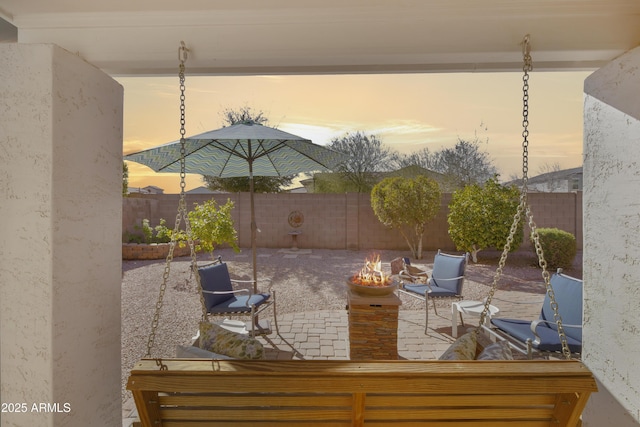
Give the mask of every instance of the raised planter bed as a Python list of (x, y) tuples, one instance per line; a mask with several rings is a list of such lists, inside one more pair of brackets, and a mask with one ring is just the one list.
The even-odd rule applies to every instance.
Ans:
[[(170, 243), (156, 243), (148, 244), (126, 243), (122, 243), (122, 260), (143, 260), (162, 259), (166, 258), (169, 252)], [(190, 255), (190, 247), (187, 245), (180, 247), (180, 245), (175, 245), (173, 257), (181, 257)]]

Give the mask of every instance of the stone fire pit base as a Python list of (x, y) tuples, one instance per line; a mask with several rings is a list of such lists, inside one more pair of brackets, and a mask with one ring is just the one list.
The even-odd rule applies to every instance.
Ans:
[(350, 360), (398, 360), (397, 344), (398, 314), (401, 303), (400, 299), (394, 294), (383, 296), (363, 296), (348, 290), (350, 355)]

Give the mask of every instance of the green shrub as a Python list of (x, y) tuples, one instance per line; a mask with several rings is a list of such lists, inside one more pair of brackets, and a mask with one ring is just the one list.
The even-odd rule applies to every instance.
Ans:
[[(555, 228), (538, 228), (537, 230), (540, 238), (540, 242), (547, 265), (550, 269), (563, 268), (567, 268), (571, 267), (577, 252), (577, 246), (575, 236), (568, 232)], [(535, 247), (532, 241), (532, 245), (535, 253)]]
[[(141, 225), (135, 225), (134, 228), (137, 231), (133, 233), (126, 233), (125, 240), (128, 243), (148, 244), (155, 243), (170, 243), (173, 230), (168, 228), (164, 219), (160, 218), (160, 224), (154, 227), (150, 227), (150, 221), (146, 218), (142, 220)], [(176, 241), (181, 242), (187, 239), (183, 231), (179, 231)]]

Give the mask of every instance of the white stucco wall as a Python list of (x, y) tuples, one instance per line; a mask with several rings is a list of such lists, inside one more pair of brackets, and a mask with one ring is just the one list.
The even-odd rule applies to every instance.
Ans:
[(583, 415), (585, 427), (613, 426), (622, 427), (640, 426), (640, 364), (637, 360), (640, 353), (640, 233), (640, 76), (640, 49), (635, 49), (590, 76), (585, 83), (584, 170), (584, 307), (584, 347), (583, 360), (599, 380), (599, 392), (592, 396)]
[(0, 234), (4, 238), (0, 250), (0, 389), (2, 403), (25, 404), (23, 413), (2, 413), (1, 426), (117, 426), (122, 424), (120, 388), (121, 181), (122, 177), (122, 87), (110, 77), (77, 56), (51, 45), (0, 44)]

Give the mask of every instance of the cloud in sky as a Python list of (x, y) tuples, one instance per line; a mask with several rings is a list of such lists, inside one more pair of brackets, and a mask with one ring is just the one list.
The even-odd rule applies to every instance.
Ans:
[[(247, 106), (264, 113), (269, 119), (269, 124), (322, 145), (349, 132), (361, 131), (377, 135), (394, 150), (407, 153), (427, 147), (433, 151), (454, 145), (459, 138), (469, 140), (476, 137), (488, 143), (484, 145), (504, 178), (520, 171), (522, 132), (522, 73), (411, 74), (389, 75), (218, 76), (189, 76), (187, 67), (186, 86), (186, 136), (218, 128), (223, 125), (222, 110)], [(534, 73), (530, 77), (530, 170), (536, 170), (541, 164), (559, 162), (564, 169), (582, 165), (582, 86), (588, 72)], [(125, 77), (117, 79), (125, 87), (124, 152), (130, 153), (179, 139), (179, 82), (177, 77)], [(129, 166), (132, 186), (158, 185), (168, 192), (177, 191), (178, 181), (172, 186), (167, 184), (166, 174), (143, 173)], [(163, 185), (159, 185), (154, 179), (162, 180)], [(202, 185), (199, 179), (193, 186)]]

